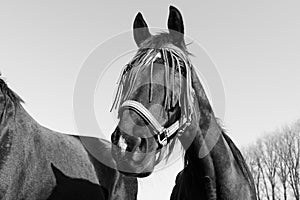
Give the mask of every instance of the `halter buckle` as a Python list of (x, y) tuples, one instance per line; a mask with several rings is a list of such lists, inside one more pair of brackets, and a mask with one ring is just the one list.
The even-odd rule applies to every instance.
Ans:
[(169, 133), (168, 129), (165, 128), (162, 132), (158, 134), (157, 141), (161, 146), (163, 146), (167, 145), (167, 141)]

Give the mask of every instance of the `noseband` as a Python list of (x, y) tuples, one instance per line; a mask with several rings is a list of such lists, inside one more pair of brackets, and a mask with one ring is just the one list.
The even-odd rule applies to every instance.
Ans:
[(136, 101), (131, 100), (127, 100), (125, 101), (124, 101), (120, 108), (121, 109), (131, 109), (134, 111), (151, 125), (154, 132), (154, 137), (159, 146), (159, 148), (161, 148), (169, 143), (173, 137), (174, 138), (177, 134), (182, 134), (186, 128), (190, 125), (186, 118), (183, 118), (181, 126), (180, 124), (180, 120), (178, 120), (168, 127), (167, 128), (162, 126), (155, 118), (150, 112), (147, 108), (146, 108), (140, 103)]

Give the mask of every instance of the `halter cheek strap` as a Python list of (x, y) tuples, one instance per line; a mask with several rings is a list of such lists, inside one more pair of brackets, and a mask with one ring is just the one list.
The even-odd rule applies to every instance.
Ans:
[[(133, 110), (137, 113), (152, 126), (156, 133), (154, 137), (161, 148), (162, 147), (166, 145), (167, 145), (170, 140), (175, 136), (177, 131), (181, 132), (181, 134), (188, 125), (186, 117), (182, 121), (182, 123), (184, 125), (180, 126), (179, 120), (178, 120), (170, 126), (166, 128), (160, 125), (160, 124), (155, 118), (149, 111), (147, 108), (146, 108), (140, 103), (136, 101), (130, 100), (128, 100), (124, 102), (123, 103), (120, 108), (121, 109), (129, 108)], [(184, 127), (180, 130), (178, 130), (182, 127)]]

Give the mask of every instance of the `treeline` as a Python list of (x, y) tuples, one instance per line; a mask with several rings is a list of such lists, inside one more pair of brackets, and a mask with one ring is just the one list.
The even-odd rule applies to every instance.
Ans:
[(244, 157), (252, 173), (256, 187), (257, 197), (258, 200), (291, 200), (293, 199), (300, 200), (300, 120), (290, 125), (287, 125), (260, 138), (254, 144), (242, 149)]

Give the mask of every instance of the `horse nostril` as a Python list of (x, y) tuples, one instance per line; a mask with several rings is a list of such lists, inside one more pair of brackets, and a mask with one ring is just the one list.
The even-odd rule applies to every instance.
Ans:
[(146, 138), (141, 138), (141, 141), (139, 147), (140, 151), (144, 153), (147, 153), (147, 142)]
[(119, 148), (119, 150), (122, 156), (123, 154), (127, 152), (133, 152), (137, 150), (138, 149), (139, 151), (146, 152), (147, 145), (146, 144), (146, 139), (130, 135), (120, 131), (119, 129), (116, 129), (112, 135), (111, 136), (111, 140), (114, 145)]

